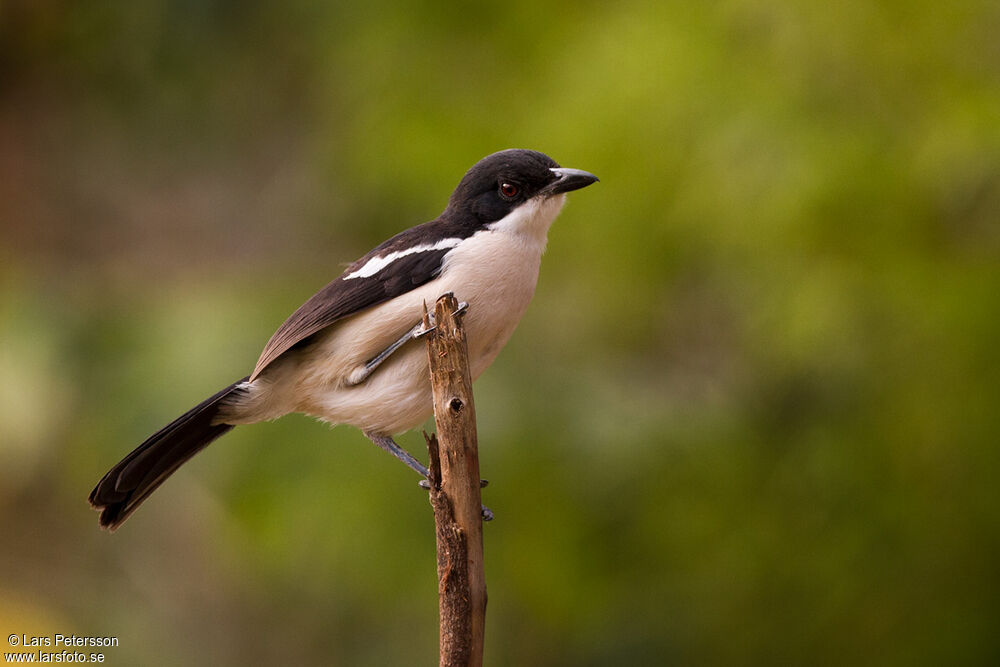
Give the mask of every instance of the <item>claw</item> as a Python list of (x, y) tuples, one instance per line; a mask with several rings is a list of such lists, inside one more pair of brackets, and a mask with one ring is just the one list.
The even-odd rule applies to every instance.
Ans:
[(426, 328), (421, 327), (413, 332), (412, 336), (415, 340), (423, 337), (432, 332), (437, 328), (435, 324), (431, 326)]
[[(495, 517), (495, 516), (492, 510), (484, 505), (481, 505), (481, 517), (484, 522), (492, 521)], [(425, 478), (418, 481), (418, 486), (423, 489), (429, 491), (431, 487), (430, 481)], [(481, 489), (489, 484), (488, 480), (480, 480)]]
[[(423, 479), (418, 481), (418, 485), (423, 489), (428, 490), (430, 489), (430, 483), (428, 479)], [(489, 485), (489, 481), (481, 478), (480, 483), (480, 488), (484, 488)]]
[[(425, 328), (422, 323), (417, 325), (412, 332), (411, 336), (415, 339), (421, 338), (436, 330), (437, 326), (434, 322), (434, 317), (432, 313), (427, 313), (428, 322), (432, 322), (430, 326)], [(468, 310), (469, 306), (468, 302), (460, 302), (453, 314), (456, 317), (463, 314)]]

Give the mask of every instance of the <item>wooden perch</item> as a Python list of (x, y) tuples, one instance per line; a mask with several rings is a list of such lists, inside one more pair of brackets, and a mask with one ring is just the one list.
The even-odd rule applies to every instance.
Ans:
[[(434, 329), (426, 335), (437, 434), (427, 438), (430, 461), (430, 497), (436, 525), (440, 626), (440, 666), (478, 666), (482, 664), (485, 620), (486, 592), (483, 558), (481, 489), (475, 414), (466, 338), (455, 297), (449, 292), (437, 300), (434, 310)], [(431, 328), (425, 311), (424, 330)]]

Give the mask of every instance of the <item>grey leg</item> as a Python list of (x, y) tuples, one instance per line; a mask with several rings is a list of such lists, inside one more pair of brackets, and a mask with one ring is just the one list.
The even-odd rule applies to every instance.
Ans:
[[(433, 315), (430, 315), (431, 326), (427, 329), (423, 329), (423, 322), (418, 322), (402, 336), (369, 361), (363, 367), (352, 372), (348, 382), (349, 386), (353, 386), (363, 382), (398, 349), (411, 340), (425, 335), (434, 329), (433, 320)], [(456, 311), (456, 315), (463, 313), (468, 309), (468, 302), (460, 302)]]
[(419, 323), (369, 361), (362, 367), (352, 373), (349, 379), (349, 383), (351, 386), (359, 384), (364, 381), (383, 363), (397, 350), (410, 340), (416, 338), (423, 326)]
[[(370, 432), (364, 432), (364, 435), (372, 441), (377, 446), (393, 455), (419, 474), (424, 478), (419, 484), (423, 488), (430, 489), (427, 480), (430, 471), (418, 461), (410, 454), (396, 443), (391, 436), (380, 435)], [(490, 521), (494, 519), (494, 514), (489, 508), (484, 505), (480, 507), (483, 521)], [(481, 479), (481, 485), (485, 487), (489, 483)]]
[(380, 435), (370, 432), (365, 432), (364, 435), (371, 440), (374, 444), (393, 455), (412, 469), (425, 478), (429, 475), (428, 469), (424, 466), (405, 450), (395, 443), (391, 436)]

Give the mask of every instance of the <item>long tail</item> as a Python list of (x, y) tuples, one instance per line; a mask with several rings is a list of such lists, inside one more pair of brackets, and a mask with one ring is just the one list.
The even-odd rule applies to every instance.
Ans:
[(240, 391), (237, 386), (248, 379), (244, 378), (210, 397), (156, 432), (107, 472), (90, 494), (89, 501), (93, 508), (101, 511), (100, 525), (112, 531), (118, 528), (159, 485), (185, 462), (213, 441), (233, 428), (230, 424), (212, 424), (218, 412), (220, 403), (233, 394)]

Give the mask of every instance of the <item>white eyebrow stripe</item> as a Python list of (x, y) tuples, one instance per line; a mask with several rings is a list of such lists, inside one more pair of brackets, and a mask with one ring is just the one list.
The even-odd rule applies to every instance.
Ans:
[(463, 239), (457, 238), (445, 238), (433, 244), (424, 244), (398, 251), (391, 252), (384, 256), (376, 256), (367, 261), (362, 267), (343, 277), (344, 280), (369, 277), (377, 273), (398, 259), (413, 254), (455, 247), (461, 243)]

